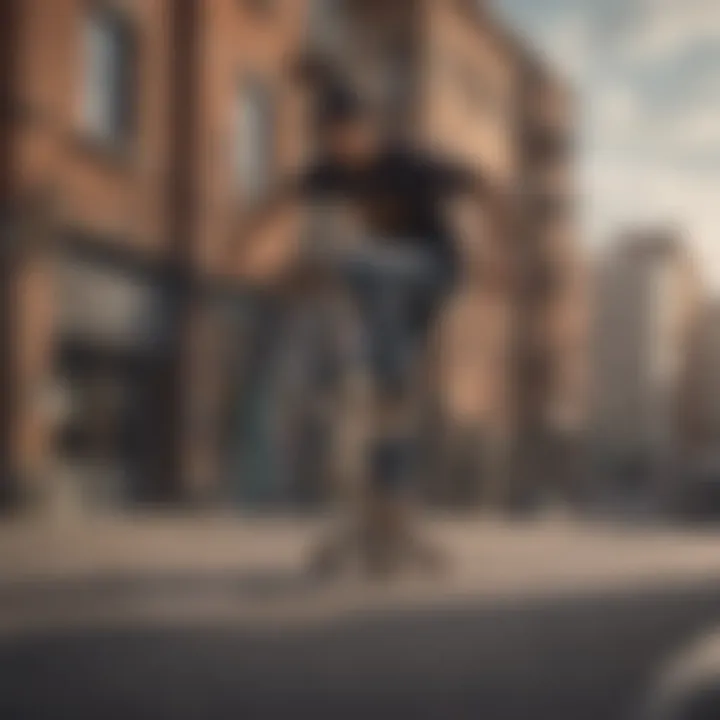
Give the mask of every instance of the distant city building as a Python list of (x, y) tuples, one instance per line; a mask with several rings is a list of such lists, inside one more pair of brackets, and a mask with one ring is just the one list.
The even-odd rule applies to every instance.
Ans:
[(596, 285), (593, 385), (593, 436), (595, 448), (608, 476), (635, 489), (659, 491), (661, 484), (671, 480), (672, 468), (683, 440), (682, 405), (689, 346), (700, 305), (700, 287), (697, 269), (685, 245), (673, 233), (648, 231), (629, 234), (612, 249), (599, 269)]
[(687, 349), (688, 361), (683, 381), (682, 412), (683, 441), (682, 446), (683, 452), (690, 461), (709, 457), (720, 458), (720, 302), (715, 298), (702, 305), (690, 336)]

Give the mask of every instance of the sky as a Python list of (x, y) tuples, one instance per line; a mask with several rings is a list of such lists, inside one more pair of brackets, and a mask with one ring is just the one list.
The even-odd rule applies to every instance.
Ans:
[(720, 290), (720, 0), (494, 0), (501, 14), (547, 56), (556, 69), (571, 80), (580, 96), (579, 150), (578, 169), (582, 187), (584, 238), (591, 248), (602, 250), (625, 228), (639, 225), (676, 225), (687, 239), (707, 280)]

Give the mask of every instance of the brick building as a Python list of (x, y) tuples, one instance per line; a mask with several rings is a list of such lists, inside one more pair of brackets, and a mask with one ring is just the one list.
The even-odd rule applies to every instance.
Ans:
[[(489, 180), (514, 217), (524, 216), (517, 192), (526, 171), (523, 140), (527, 118), (536, 116), (525, 74), (525, 50), (478, 3), (439, 1), (315, 3), (274, 0), (7, 0), (2, 4), (0, 157), (2, 202), (1, 411), (2, 488), (5, 499), (90, 498), (102, 503), (228, 498), (228, 485), (248, 482), (249, 462), (233, 463), (237, 453), (257, 455), (261, 442), (245, 428), (242, 442), (228, 425), (228, 402), (270, 404), (271, 398), (250, 393), (264, 384), (235, 376), (260, 362), (249, 349), (262, 344), (278, 305), (270, 292), (248, 302), (247, 273), (235, 251), (244, 213), (266, 191), (302, 164), (318, 142), (308, 121), (308, 101), (288, 70), (300, 55), (319, 52), (356, 71), (388, 100), (388, 116), (421, 143), (458, 159)], [(464, 251), (468, 273), (444, 324), (439, 374), (445, 419), (467, 438), (479, 432), (507, 442), (517, 421), (513, 333), (518, 305), (517, 284), (496, 281), (518, 261), (517, 227), (509, 222)], [(560, 107), (557, 126), (569, 133), (569, 109)]]
[(201, 496), (217, 473), (217, 428), (213, 426), (212, 387), (219, 357), (212, 299), (227, 276), (226, 247), (238, 213), (272, 176), (261, 177), (238, 147), (248, 120), (241, 113), (246, 105), (255, 113), (272, 112), (275, 125), (267, 130), (268, 171), (281, 172), (303, 143), (292, 83), (283, 79), (286, 57), (303, 28), (297, 3), (284, 3), (281, 11), (271, 12), (270, 3), (170, 1), (15, 0), (3, 4), (2, 128), (3, 288), (3, 369), (2, 404), (3, 489), (6, 497), (43, 497), (56, 494), (65, 475), (83, 486), (81, 493), (108, 499), (128, 496), (156, 500)]
[[(519, 139), (521, 72), (519, 45), (478, 2), (407, 1), (403, 2), (348, 2), (343, 17), (335, 15), (332, 32), (319, 35), (313, 50), (333, 67), (341, 69), (386, 109), (388, 122), (396, 127), (420, 149), (447, 156), (473, 172), (491, 188), (497, 213), (511, 215), (521, 169)], [(474, 243), (460, 249), (465, 275), (445, 314), (439, 336), (438, 379), (440, 426), (440, 453), (442, 488), (433, 489), (448, 500), (476, 501), (488, 491), (488, 463), (511, 439), (514, 411), (511, 398), (513, 349), (511, 334), (514, 311), (514, 291), (508, 281), (514, 254), (511, 223), (499, 224), (489, 217)], [(492, 216), (484, 196), (477, 201)]]
[(587, 375), (589, 288), (587, 263), (578, 242), (577, 204), (574, 196), (577, 185), (573, 176), (575, 100), (570, 90), (533, 56), (525, 54), (522, 62), (519, 146), (520, 162), (520, 206), (516, 242), (519, 281), (516, 296), (515, 354), (516, 368), (514, 391), (516, 418), (518, 472), (516, 478), (519, 496), (538, 490), (569, 499), (576, 493), (580, 472), (578, 463), (583, 437), (587, 403), (588, 379)]
[[(153, 322), (162, 316), (161, 276), (178, 250), (170, 236), (167, 179), (170, 173), (171, 151), (166, 117), (174, 100), (171, 70), (172, 29), (167, 14), (169, 2), (101, 7), (71, 0), (67, 2), (12, 2), (3, 4), (5, 47), (2, 143), (7, 161), (3, 166), (3, 268), (6, 275), (3, 302), (3, 380), (2, 397), (3, 489), (9, 497), (44, 497), (49, 479), (57, 477), (55, 450), (66, 442), (68, 458), (80, 447), (106, 443), (87, 426), (62, 438), (54, 420), (63, 392), (102, 395), (91, 376), (111, 376), (128, 398), (131, 378), (143, 377), (159, 392), (158, 376), (167, 377), (163, 351), (151, 346), (162, 337), (154, 328), (140, 328), (130, 319), (134, 312)], [(144, 413), (144, 419), (160, 426), (164, 421)], [(147, 407), (158, 408), (164, 403), (147, 401)]]

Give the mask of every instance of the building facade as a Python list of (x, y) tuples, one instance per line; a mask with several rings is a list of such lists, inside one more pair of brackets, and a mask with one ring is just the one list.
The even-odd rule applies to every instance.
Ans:
[[(268, 429), (280, 413), (274, 360), (285, 352), (288, 301), (254, 274), (256, 292), (248, 293), (239, 230), (257, 202), (305, 163), (319, 144), (309, 119), (312, 97), (294, 80), (293, 64), (308, 53), (332, 57), (385, 102), (389, 119), (425, 148), (451, 156), (489, 181), (506, 219), (525, 212), (516, 193), (528, 171), (524, 142), (526, 125), (548, 109), (529, 101), (525, 51), (479, 3), (424, 0), (391, 3), (230, 0), (8, 0), (2, 4), (1, 124), (2, 193), (1, 422), (2, 492), (6, 501), (119, 504), (137, 501), (209, 501), (258, 495), (276, 497), (294, 481), (278, 481), (277, 457), (288, 457), (287, 435), (280, 439)], [(507, 445), (517, 421), (517, 378), (512, 360), (518, 306), (513, 271), (518, 259), (515, 225), (490, 223), (477, 242), (461, 249), (468, 273), (442, 324), (437, 373), (444, 426), (454, 428), (449, 445), (475, 449), (478, 433)], [(569, 133), (569, 110), (562, 106), (555, 118)], [(299, 310), (291, 327), (309, 326)], [(304, 414), (295, 427), (313, 425)], [(291, 224), (288, 239), (300, 231)]]
[(3, 4), (3, 112), (3, 185), (2, 422), (3, 490), (7, 500), (86, 496), (103, 503), (199, 498), (209, 493), (218, 475), (216, 379), (223, 363), (215, 300), (217, 287), (228, 280), (227, 242), (239, 214), (292, 162), (305, 137), (292, 82), (285, 78), (287, 55), (296, 49), (304, 24), (298, 20), (299, 3), (281, 3), (110, 0), (106, 2), (22, 0)]
[(514, 390), (517, 436), (515, 491), (520, 502), (536, 498), (538, 492), (557, 500), (570, 501), (577, 499), (582, 472), (578, 463), (584, 436), (587, 410), (589, 302), (588, 267), (579, 242), (575, 179), (573, 174), (575, 111), (573, 94), (538, 59), (526, 54), (522, 58), (519, 139), (520, 168), (518, 225), (515, 238), (518, 278), (514, 354), (516, 372)]
[[(44, 483), (64, 473), (54, 462), (66, 459), (69, 468), (78, 454), (88, 460), (76, 465), (77, 477), (91, 474), (89, 466), (96, 463), (100, 473), (113, 474), (107, 466), (118, 455), (121, 430), (107, 431), (77, 418), (79, 427), (60, 429), (60, 405), (82, 406), (111, 404), (134, 393), (144, 395), (150, 389), (135, 387), (135, 378), (153, 376), (163, 352), (155, 343), (164, 341), (154, 325), (163, 324), (164, 304), (153, 269), (171, 252), (166, 216), (170, 148), (166, 144), (166, 116), (172, 103), (169, 4), (160, 2), (107, 7), (72, 1), (55, 3), (21, 2), (5, 4), (3, 26), (11, 38), (8, 64), (3, 66), (6, 99), (2, 141), (7, 155), (3, 193), (3, 263), (7, 278), (3, 303), (3, 382), (2, 401), (3, 485), (6, 495), (35, 498), (50, 490)], [(138, 449), (134, 462), (152, 462), (145, 451)], [(140, 433), (122, 441), (135, 446), (144, 443)], [(141, 54), (143, 67), (133, 67)], [(119, 415), (108, 410), (102, 416)]]
[(445, 312), (438, 339), (437, 377), (440, 419), (439, 453), (446, 458), (437, 476), (443, 478), (440, 494), (464, 501), (497, 498), (499, 479), (488, 468), (501, 466), (500, 455), (510, 452), (517, 418), (514, 394), (516, 385), (514, 331), (517, 312), (517, 287), (512, 278), (517, 262), (516, 217), (524, 211), (517, 194), (524, 172), (523, 124), (537, 109), (525, 106), (525, 48), (511, 36), (481, 2), (408, 1), (395, 3), (347, 2), (344, 17), (336, 14), (331, 35), (321, 35), (316, 51), (332, 68), (340, 68), (385, 108), (389, 121), (422, 152), (438, 153), (476, 174), (490, 192), (478, 197), (478, 209), (485, 216), (472, 241), (460, 249), (465, 276)]

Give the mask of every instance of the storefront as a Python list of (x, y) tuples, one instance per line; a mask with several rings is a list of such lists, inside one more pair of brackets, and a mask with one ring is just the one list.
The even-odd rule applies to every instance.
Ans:
[(161, 284), (149, 276), (108, 262), (64, 256), (58, 259), (55, 268), (56, 315), (54, 389), (60, 406), (56, 438), (55, 462), (57, 481), (66, 495), (83, 504), (118, 507), (140, 501), (150, 494), (158, 470), (157, 433), (161, 419), (160, 379), (167, 362), (167, 307)]

